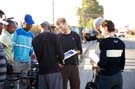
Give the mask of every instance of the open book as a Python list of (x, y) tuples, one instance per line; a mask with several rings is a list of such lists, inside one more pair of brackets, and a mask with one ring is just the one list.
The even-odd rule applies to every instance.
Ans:
[(65, 60), (78, 53), (77, 52), (77, 51), (74, 50), (70, 50), (64, 53), (64, 60)]
[(69, 50), (68, 51), (64, 53), (64, 58), (63, 62), (65, 65), (65, 60), (66, 60), (71, 57), (75, 55), (76, 53), (77, 55), (77, 51), (71, 49)]
[(71, 50), (68, 51), (64, 53), (64, 58), (63, 63), (65, 63), (65, 59), (66, 60), (76, 54), (77, 54), (77, 51), (71, 49)]

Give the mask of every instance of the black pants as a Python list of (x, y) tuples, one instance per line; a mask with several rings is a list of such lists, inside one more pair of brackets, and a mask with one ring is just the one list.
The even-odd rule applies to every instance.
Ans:
[(98, 89), (122, 89), (123, 82), (122, 77), (122, 76), (121, 72), (117, 73), (115, 75), (109, 76), (99, 75), (98, 85)]
[(67, 86), (69, 80), (70, 88), (71, 89), (80, 89), (80, 81), (79, 70), (78, 65), (65, 65), (63, 69), (62, 67), (63, 84), (63, 89), (67, 89)]

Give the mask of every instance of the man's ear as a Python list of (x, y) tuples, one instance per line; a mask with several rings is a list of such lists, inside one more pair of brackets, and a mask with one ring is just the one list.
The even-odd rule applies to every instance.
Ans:
[(96, 25), (95, 27), (97, 31), (98, 30), (100, 29), (100, 25)]
[(105, 32), (108, 32), (108, 28), (105, 26), (104, 28)]

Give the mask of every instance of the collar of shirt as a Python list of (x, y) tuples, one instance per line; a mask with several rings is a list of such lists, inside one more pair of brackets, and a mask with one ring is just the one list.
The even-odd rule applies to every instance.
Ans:
[(11, 34), (6, 30), (4, 28), (2, 32), (5, 34), (6, 34), (11, 37), (13, 35)]

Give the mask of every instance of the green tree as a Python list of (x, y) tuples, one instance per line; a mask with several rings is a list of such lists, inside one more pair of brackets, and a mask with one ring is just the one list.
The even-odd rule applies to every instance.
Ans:
[[(79, 25), (81, 26), (88, 27), (86, 28), (92, 27), (92, 24), (93, 19), (94, 19), (100, 16), (104, 16), (103, 15), (104, 10), (103, 12), (103, 6), (99, 5), (100, 4), (96, 1), (98, 0), (83, 0), (82, 3), (82, 7), (78, 8), (77, 15), (78, 16), (80, 17), (79, 21)], [(92, 21), (90, 21), (91, 19)]]
[(94, 19), (91, 19), (87, 21), (86, 26), (86, 27), (91, 29), (92, 27), (93, 29), (93, 23)]

